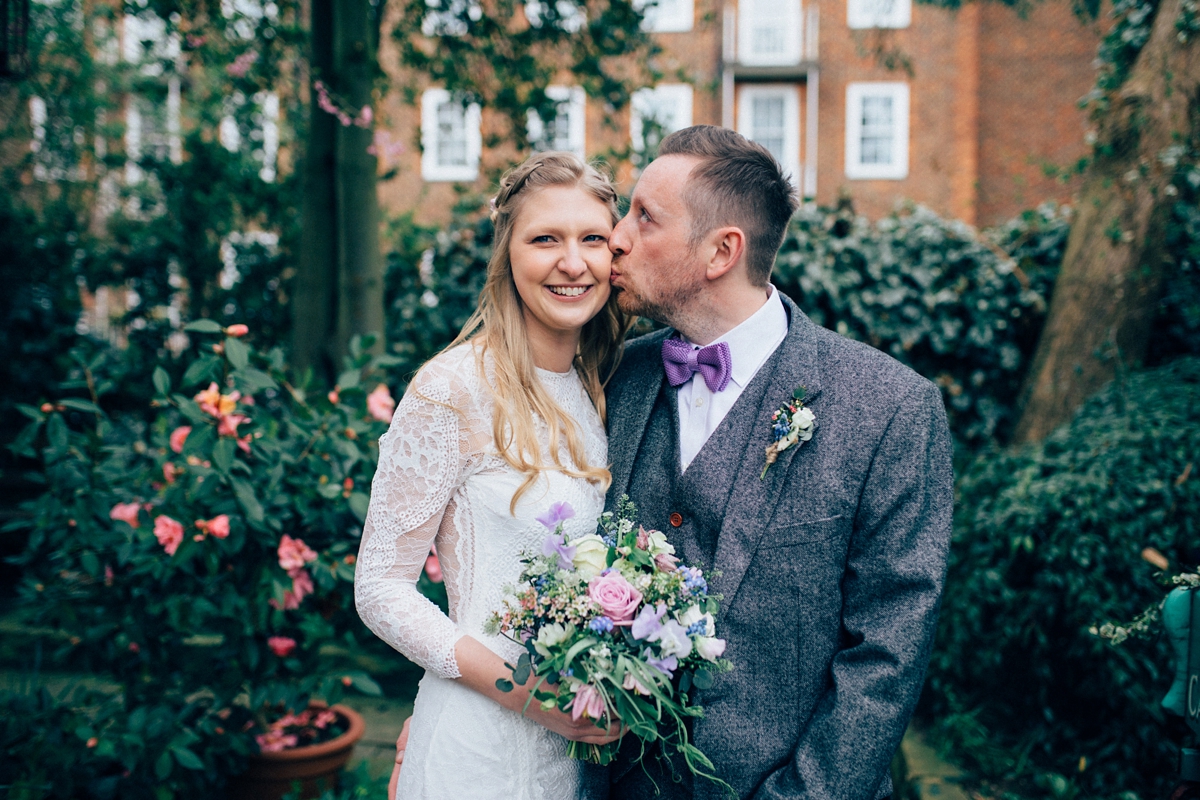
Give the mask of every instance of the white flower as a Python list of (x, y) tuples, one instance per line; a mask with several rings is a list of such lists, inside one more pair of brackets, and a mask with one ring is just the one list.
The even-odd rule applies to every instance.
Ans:
[(680, 623), (674, 620), (669, 620), (661, 625), (659, 630), (647, 637), (651, 641), (659, 641), (663, 658), (674, 655), (681, 659), (686, 657), (692, 652), (692, 642), (685, 629)]
[(648, 532), (648, 538), (649, 542), (648, 547), (650, 553), (652, 557), (662, 554), (675, 554), (676, 550), (668, 541), (666, 535), (658, 530)]
[(724, 652), (726, 645), (725, 640), (717, 638), (707, 637), (697, 637), (695, 641), (695, 645), (697, 653), (702, 658), (709, 661), (716, 661)]
[(617, 530), (618, 536), (621, 537), (633, 530), (633, 521), (630, 519), (621, 519), (618, 523)]
[(557, 623), (552, 623), (542, 627), (534, 644), (536, 650), (545, 657), (551, 657), (551, 648), (561, 643), (570, 637), (574, 632), (573, 626), (567, 626)]
[(604, 570), (607, 566), (608, 547), (597, 534), (589, 534), (570, 542), (575, 548), (575, 554), (572, 560), (574, 567), (584, 579), (589, 580)]
[(793, 436), (802, 441), (807, 441), (811, 439), (813, 431), (815, 419), (815, 415), (807, 408), (800, 408), (792, 417), (789, 433), (789, 438)]

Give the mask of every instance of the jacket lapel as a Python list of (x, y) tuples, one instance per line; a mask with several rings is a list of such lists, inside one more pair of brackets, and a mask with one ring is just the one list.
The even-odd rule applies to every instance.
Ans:
[(817, 419), (814, 437), (820, 435), (820, 411), (816, 399), (821, 390), (817, 366), (817, 350), (816, 327), (785, 294), (781, 296), (789, 315), (789, 329), (784, 341), (761, 369), (768, 370), (766, 390), (760, 408), (746, 414), (754, 426), (744, 450), (732, 463), (738, 464), (733, 480), (733, 488), (718, 538), (713, 566), (722, 572), (712, 582), (714, 590), (724, 595), (723, 605), (728, 609), (756, 551), (786, 478), (791, 461), (805, 445), (794, 446), (783, 452), (761, 481), (760, 476), (765, 460), (765, 449), (773, 440), (771, 418), (775, 410), (799, 387), (805, 387), (805, 405), (814, 409)]
[(625, 362), (613, 382), (613, 389), (607, 399), (609, 448), (608, 452), (613, 481), (607, 494), (610, 511), (620, 496), (628, 493), (628, 486), (636, 455), (643, 439), (652, 409), (665, 377), (661, 363), (658, 359), (661, 343), (672, 331), (666, 330), (646, 336), (647, 343), (635, 357)]

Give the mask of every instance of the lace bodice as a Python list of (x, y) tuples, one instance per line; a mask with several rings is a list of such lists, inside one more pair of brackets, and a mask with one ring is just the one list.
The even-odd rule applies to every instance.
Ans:
[[(460, 677), (453, 652), (461, 635), (471, 635), (503, 657), (515, 660), (522, 649), (506, 638), (484, 634), (485, 623), (501, 606), (504, 587), (517, 582), (523, 552), (539, 550), (547, 531), (534, 519), (555, 502), (568, 501), (577, 513), (566, 527), (573, 536), (593, 531), (604, 500), (601, 486), (557, 472), (544, 473), (510, 513), (510, 501), (525, 477), (499, 457), (493, 443), (493, 401), (471, 345), (464, 345), (438, 356), (422, 369), (397, 408), (390, 428), (380, 441), (380, 455), (357, 563), (355, 594), (358, 613), (374, 633), (418, 665), (443, 678)], [(578, 423), (590, 465), (607, 465), (606, 439), (601, 421), (575, 370), (562, 374), (538, 370), (539, 379), (563, 410)], [(448, 617), (416, 589), (430, 547), (436, 542), (450, 605)], [(541, 424), (538, 433), (547, 460), (547, 430)], [(564, 444), (560, 454), (561, 463), (571, 463)]]

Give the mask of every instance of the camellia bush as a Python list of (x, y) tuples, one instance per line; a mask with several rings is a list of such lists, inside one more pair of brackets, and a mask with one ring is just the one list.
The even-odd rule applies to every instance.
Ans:
[(1116, 647), (1091, 632), (1100, 623), (1129, 620), (1166, 595), (1161, 567), (1174, 571), (1200, 563), (1200, 358), (1186, 356), (1157, 369), (1122, 377), (1085, 405), (1074, 419), (1041, 444), (982, 456), (959, 481), (954, 536), (938, 639), (923, 700), (922, 715), (942, 743), (977, 774), (1007, 788), (1028, 790), (1038, 796), (1122, 798), (1166, 796), (1177, 771), (1168, 717), (1158, 705), (1171, 683), (1173, 660), (1166, 640), (1131, 639)]
[[(7, 527), (28, 535), (19, 590), (26, 622), (61, 632), (59, 659), (115, 685), (119, 693), (70, 736), (97, 759), (87, 762), (86, 785), (110, 788), (117, 798), (208, 796), (242, 767), (246, 754), (303, 744), (304, 731), (321, 733), (334, 719), (297, 719), (315, 694), (333, 703), (349, 688), (378, 694), (375, 680), (354, 666), (353, 653), (374, 639), (357, 618), (352, 597), (354, 565), (381, 436), (395, 405), (381, 370), (395, 359), (370, 355), (370, 341), (358, 340), (333, 390), (291, 384), (279, 350), (261, 354), (247, 345), (247, 326), (198, 321), (185, 328), (193, 344), (188, 357), (154, 370), (151, 422), (109, 417), (104, 396), (114, 388), (105, 373), (107, 356), (76, 353), (79, 392), (20, 409), (30, 421), (13, 447), (21, 457), (38, 460), (42, 490)], [(31, 760), (27, 769), (47, 773), (46, 761)], [(87, 796), (79, 787), (58, 796)]]

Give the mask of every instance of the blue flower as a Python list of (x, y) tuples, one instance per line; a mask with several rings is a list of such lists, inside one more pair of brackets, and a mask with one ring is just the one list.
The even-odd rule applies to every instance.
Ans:
[(566, 502), (560, 502), (552, 505), (546, 514), (535, 518), (536, 520), (550, 530), (555, 530), (559, 523), (563, 522), (575, 516), (575, 512), (570, 504)]
[(687, 628), (687, 636), (702, 635), (707, 631), (707, 621), (702, 619), (702, 620), (696, 622)]
[(601, 616), (591, 620), (589, 624), (589, 629), (596, 633), (607, 633), (612, 631), (614, 627), (613, 620), (606, 616)]

